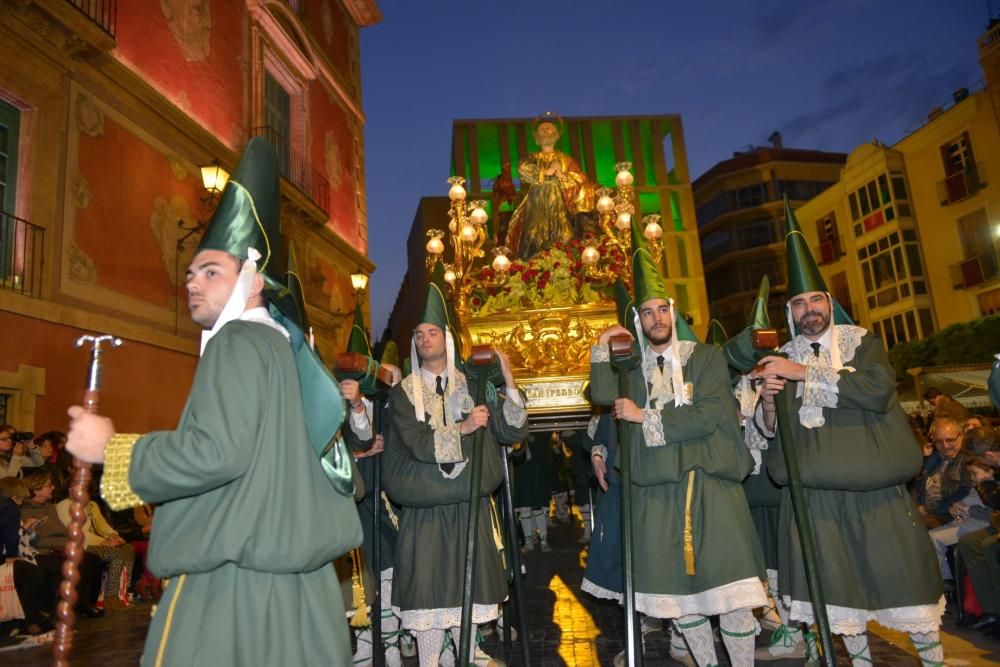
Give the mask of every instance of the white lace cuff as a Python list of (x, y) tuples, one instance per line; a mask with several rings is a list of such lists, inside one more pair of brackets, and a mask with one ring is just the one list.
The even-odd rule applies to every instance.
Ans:
[(371, 423), (366, 410), (362, 412), (355, 412), (349, 405), (348, 409), (350, 412), (350, 424), (352, 432), (362, 441), (370, 440), (372, 437)]
[(591, 347), (591, 363), (610, 363), (610, 357), (609, 346), (606, 344), (597, 344)]
[(456, 463), (460, 462), (464, 459), (461, 448), (461, 441), (460, 424), (456, 423), (440, 428), (434, 430), (434, 439), (435, 461), (440, 464), (445, 463)]
[(595, 444), (591, 449), (591, 457), (595, 456), (599, 456), (607, 462), (608, 456), (608, 451), (606, 445)]
[[(527, 421), (527, 412), (522, 403), (520, 395), (516, 387), (512, 393), (508, 393), (503, 405), (503, 414), (506, 421), (509, 425), (519, 429)], [(512, 396), (516, 396), (517, 401), (512, 400)]]
[(660, 447), (666, 444), (662, 420), (662, 416), (659, 410), (646, 407), (643, 411), (642, 429), (646, 446), (651, 447)]
[(763, 403), (759, 402), (756, 407), (752, 419), (752, 423), (747, 425), (747, 429), (759, 429), (759, 431), (766, 439), (774, 439), (776, 432), (776, 427), (773, 431), (766, 428), (763, 416)]
[(838, 385), (840, 376), (837, 370), (829, 367), (815, 366), (806, 366), (803, 398), (803, 406), (827, 408), (836, 408), (839, 396), (839, 390)]

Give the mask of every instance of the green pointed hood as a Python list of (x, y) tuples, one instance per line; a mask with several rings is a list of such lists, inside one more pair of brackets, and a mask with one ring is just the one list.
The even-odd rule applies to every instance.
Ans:
[(616, 314), (618, 322), (627, 329), (635, 336), (635, 313), (634, 304), (623, 281), (619, 277), (616, 281), (614, 286), (616, 307)]
[(697, 343), (701, 342), (688, 323), (684, 313), (675, 310), (675, 326), (676, 330), (674, 336), (674, 340), (683, 340)]
[(364, 319), (361, 305), (359, 303), (354, 312), (354, 319), (348, 340), (346, 352), (357, 353), (367, 357), (372, 356), (369, 342), (365, 327)]
[(399, 353), (397, 343), (393, 340), (389, 340), (384, 347), (380, 361), (380, 363), (387, 364), (394, 366), (399, 367)]
[(237, 168), (227, 183), (214, 213), (195, 252), (206, 250), (219, 250), (229, 253), (242, 261), (247, 259), (248, 249), (254, 247), (261, 255), (257, 270), (264, 273), (270, 288), (280, 288), (282, 277), (278, 272), (278, 258), (280, 251), (280, 190), (277, 158), (273, 147), (263, 137), (254, 137), (248, 142)]
[(669, 299), (658, 268), (649, 251), (646, 240), (641, 231), (634, 215), (631, 222), (632, 264), (633, 270), (633, 288), (634, 302), (637, 308), (648, 300), (660, 298), (665, 300)]
[(728, 338), (724, 328), (718, 320), (713, 318), (709, 324), (706, 340), (709, 344), (714, 345), (721, 348)]
[(746, 373), (756, 365), (759, 359), (772, 353), (770, 351), (754, 349), (752, 342), (752, 332), (756, 329), (766, 329), (771, 327), (767, 307), (769, 296), (769, 279), (765, 274), (761, 280), (756, 298), (752, 307), (748, 325), (741, 331), (722, 346), (729, 365), (741, 373)]
[(815, 291), (828, 292), (825, 282), (811, 253), (807, 241), (791, 208), (786, 195), (784, 199), (784, 205), (786, 221), (786, 236), (787, 294), (790, 299), (803, 293)]
[(272, 304), (288, 318), (295, 322), (303, 332), (309, 333), (310, 325), (304, 295), (304, 291), (293, 245), (289, 243), (288, 252), (287, 269), (284, 280), (284, 286), (276, 291), (270, 289), (268, 297)]
[(446, 300), (447, 285), (444, 279), (444, 266), (440, 260), (435, 263), (432, 270), (430, 282), (428, 286), (426, 299), (418, 323), (428, 323), (436, 325), (446, 331), (452, 326), (447, 299)]

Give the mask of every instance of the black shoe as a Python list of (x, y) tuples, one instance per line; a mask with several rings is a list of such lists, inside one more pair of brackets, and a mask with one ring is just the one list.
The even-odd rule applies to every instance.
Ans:
[(982, 630), (994, 627), (1000, 620), (1000, 616), (990, 613), (986, 613), (979, 617), (979, 619), (970, 625), (973, 629)]
[(80, 604), (76, 608), (77, 613), (85, 616), (89, 618), (99, 618), (105, 616), (105, 610), (93, 606)]

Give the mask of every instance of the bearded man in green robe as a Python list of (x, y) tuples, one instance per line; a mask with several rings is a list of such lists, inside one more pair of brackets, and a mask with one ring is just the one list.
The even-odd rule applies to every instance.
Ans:
[(189, 667), (193, 665), (342, 665), (350, 662), (350, 642), (339, 585), (331, 561), (361, 542), (361, 530), (352, 495), (348, 453), (334, 437), (345, 413), (338, 386), (309, 347), (299, 323), (274, 307), (282, 287), (276, 277), (279, 197), (277, 162), (273, 149), (262, 139), (253, 139), (228, 185), (188, 270), (186, 284), (191, 318), (203, 327), (202, 354), (178, 430), (144, 435), (116, 434), (111, 420), (72, 406), (67, 450), (84, 461), (105, 464), (101, 493), (114, 510), (146, 503), (158, 504), (149, 544), (148, 566), (155, 575), (170, 580), (150, 625), (143, 656), (144, 665)]
[[(943, 666), (943, 653), (938, 632), (945, 601), (936, 555), (918, 511), (904, 484), (919, 472), (922, 459), (895, 391), (895, 378), (881, 339), (855, 325), (830, 295), (786, 199), (786, 260), (788, 264), (788, 326), (793, 339), (781, 348), (782, 355), (764, 356), (759, 376), (765, 380), (754, 419), (765, 435), (774, 438), (767, 464), (772, 478), (783, 488), (779, 518), (779, 592), (793, 620), (810, 624), (814, 621), (798, 535), (794, 527), (787, 471), (780, 447), (796, 447), (804, 493), (815, 536), (819, 569), (832, 633), (842, 635), (854, 665), (871, 665), (866, 629), (869, 620), (909, 634), (924, 665)], [(788, 444), (775, 435), (776, 417), (775, 395), (787, 386), (794, 394), (790, 411), (792, 442)]]
[(763, 562), (741, 481), (754, 465), (740, 433), (726, 362), (718, 348), (681, 338), (678, 318), (635, 220), (632, 227), (634, 290), (638, 313), (636, 332), (642, 363), (628, 373), (628, 395), (619, 397), (618, 382), (610, 362), (609, 339), (619, 334), (633, 335), (618, 324), (601, 334), (591, 356), (591, 394), (594, 404), (613, 405), (613, 417), (633, 423), (621, 445), (631, 449), (632, 498), (636, 610), (655, 618), (675, 619), (698, 666), (718, 665), (709, 616), (718, 615), (724, 641), (733, 665), (752, 665), (757, 627), (751, 610), (766, 604)]
[[(389, 497), (400, 506), (392, 590), (393, 607), (398, 608), (403, 627), (416, 634), (421, 667), (437, 666), (447, 630), (458, 647), (462, 605), (466, 531), (470, 509), (471, 454), (476, 431), (484, 430), (477, 541), (477, 560), (473, 578), (472, 637), (476, 636), (476, 626), (499, 618), (499, 605), (507, 596), (500, 523), (492, 496), (503, 481), (501, 444), (508, 445), (526, 439), (528, 430), (525, 400), (516, 386), (506, 356), (498, 352), (504, 387), (503, 394), (487, 390), (487, 403), (474, 405), (477, 385), (458, 368), (452, 322), (444, 295), (443, 267), (439, 262), (435, 267), (426, 303), (411, 345), (412, 372), (390, 391), (382, 478)], [(472, 655), (455, 663), (496, 664), (472, 642)]]

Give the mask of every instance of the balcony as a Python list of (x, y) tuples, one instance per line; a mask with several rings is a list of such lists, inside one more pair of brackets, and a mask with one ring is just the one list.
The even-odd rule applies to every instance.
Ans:
[(969, 165), (967, 169), (952, 174), (937, 182), (938, 197), (941, 206), (947, 206), (964, 200), (972, 196), (985, 187), (987, 183), (985, 168), (982, 162), (976, 162)]
[(978, 39), (978, 46), (981, 57), (989, 53), (1000, 46), (1000, 22), (990, 28), (987, 33)]
[(991, 251), (972, 256), (949, 266), (949, 270), (953, 286), (956, 290), (973, 288), (1000, 276), (1000, 260), (997, 249)]
[(41, 296), (42, 271), (44, 264), (44, 229), (24, 220), (4, 212), (0, 212), (0, 288), (37, 298)]
[(308, 197), (326, 213), (330, 214), (330, 189), (328, 180), (313, 167), (310, 160), (302, 153), (291, 147), (290, 141), (277, 130), (269, 125), (252, 128), (251, 135), (265, 137), (275, 149), (278, 158), (279, 174)]
[(64, 0), (69, 4), (73, 6), (92, 22), (103, 30), (109, 36), (113, 38), (116, 36), (117, 12), (117, 0)]

